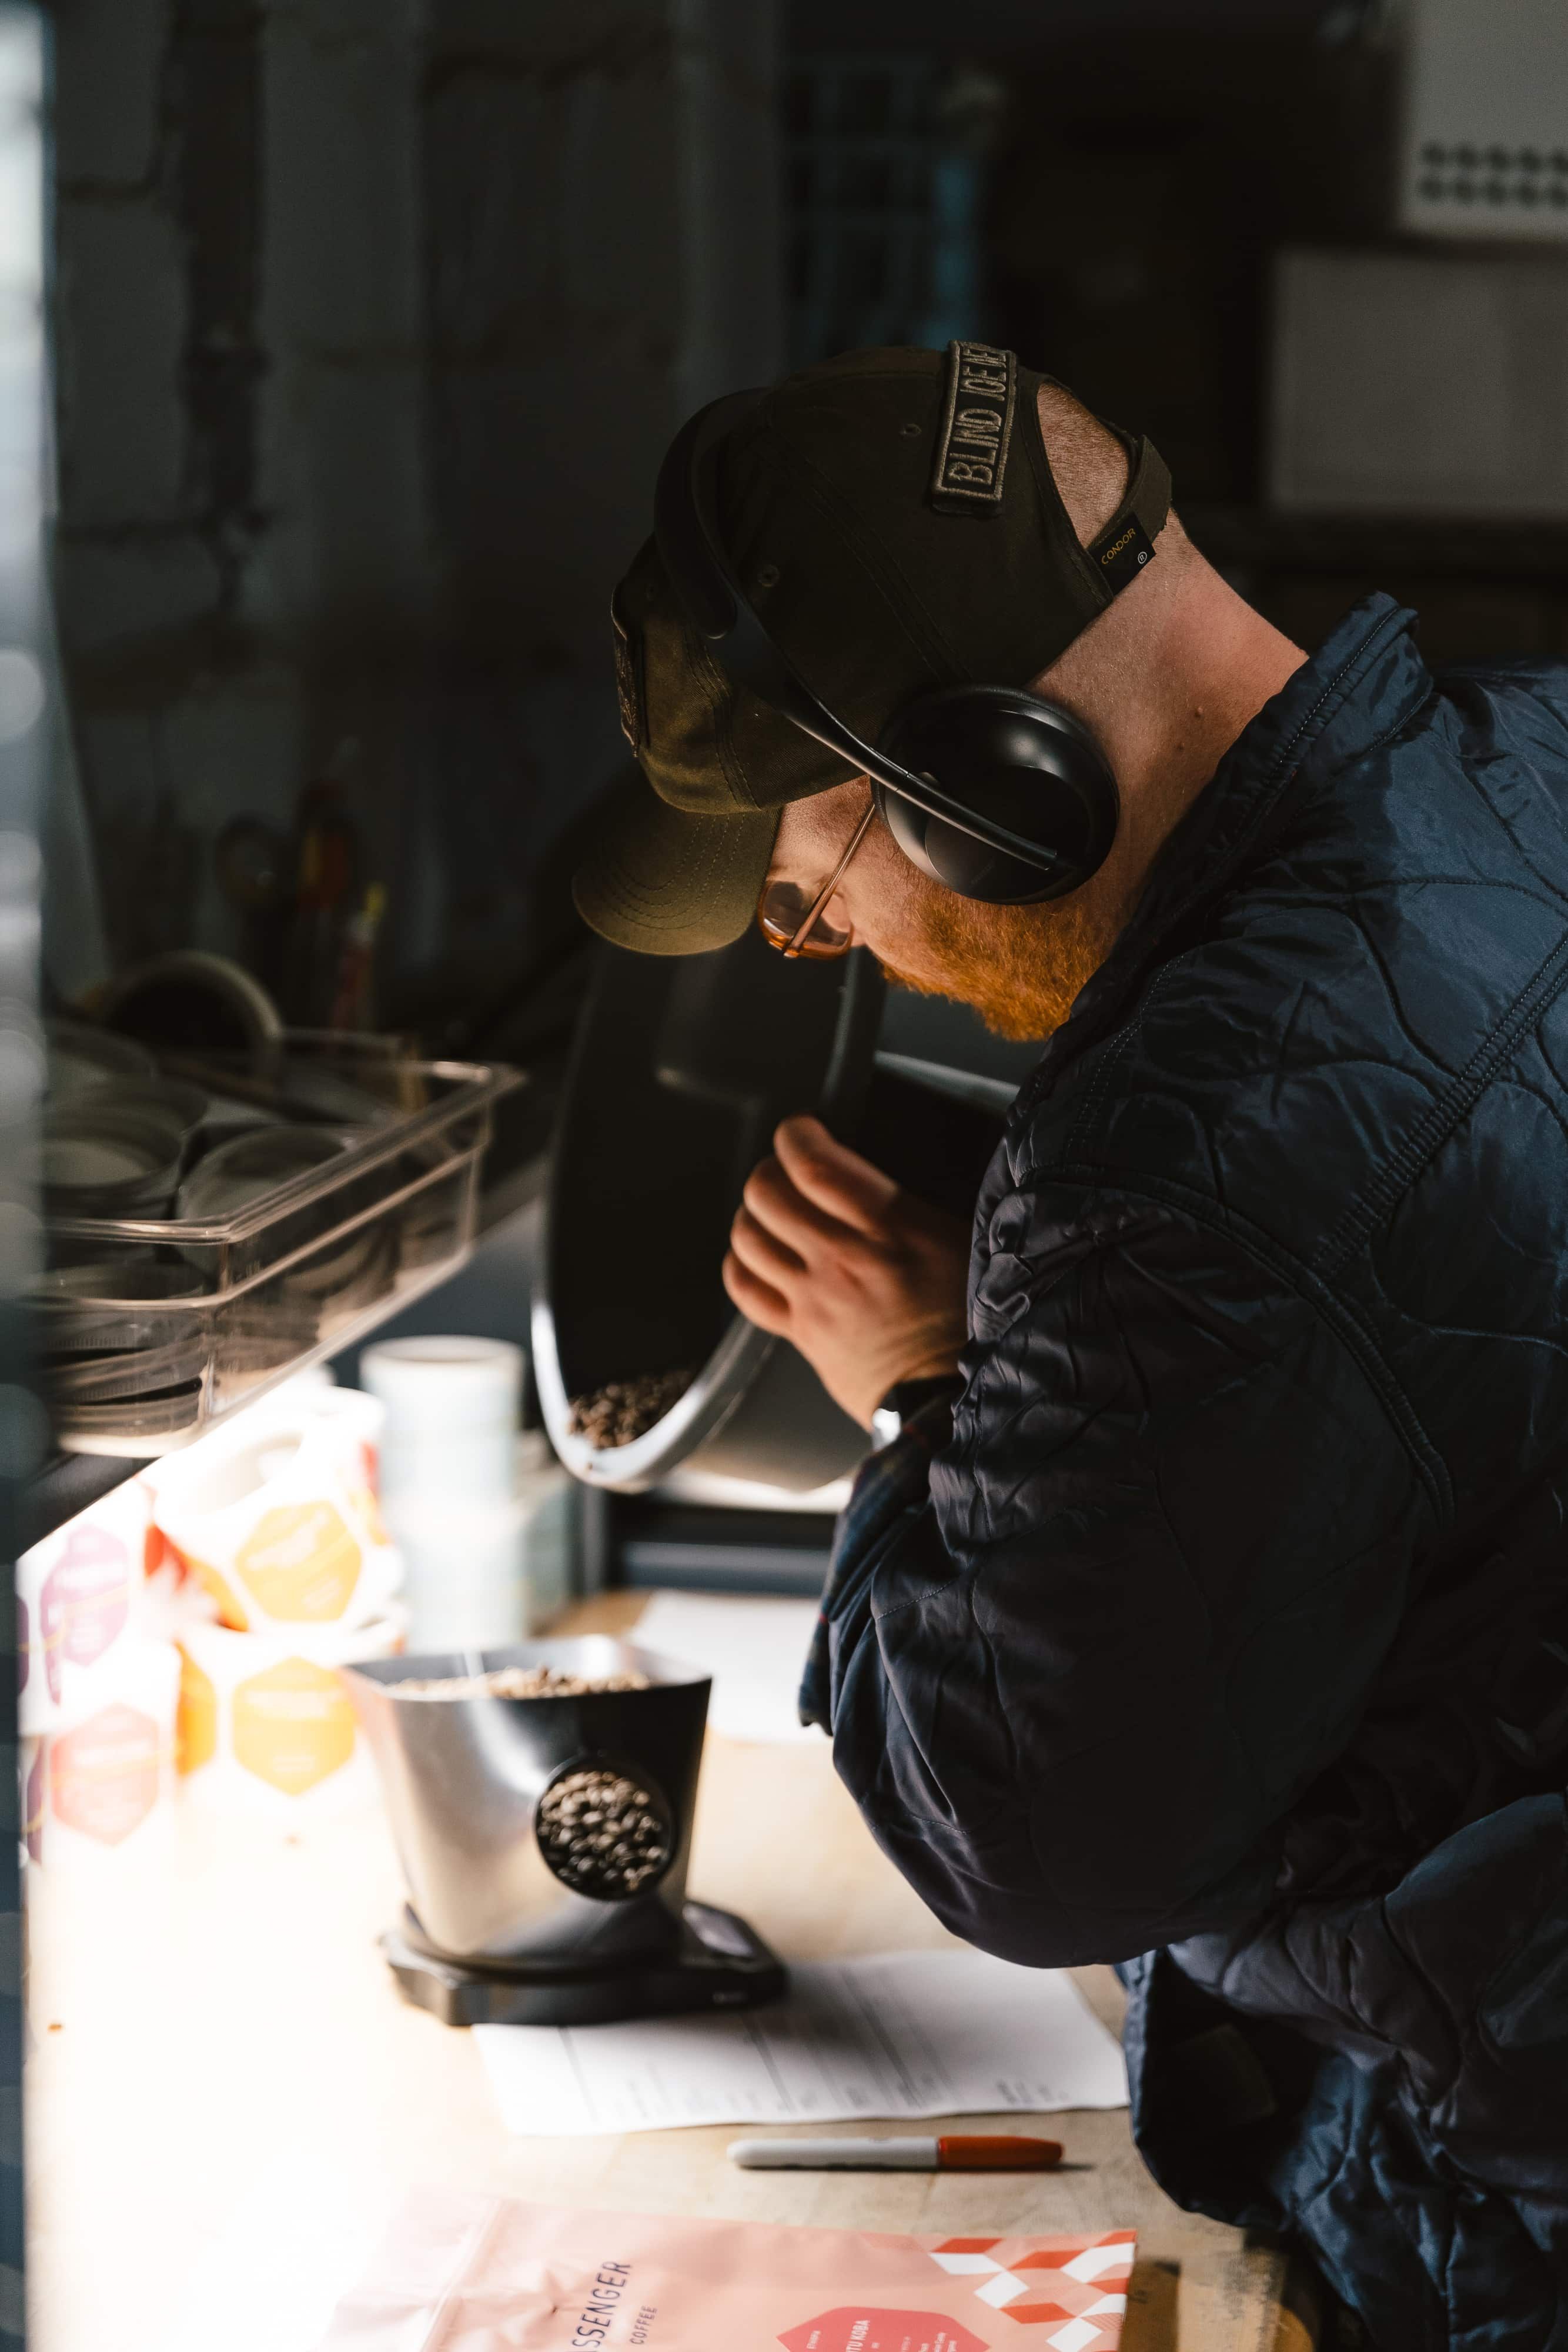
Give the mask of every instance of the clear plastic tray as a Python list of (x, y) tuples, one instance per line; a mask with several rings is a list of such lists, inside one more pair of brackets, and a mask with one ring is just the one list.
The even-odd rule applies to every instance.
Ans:
[[(296, 1370), (342, 1348), (447, 1277), (466, 1257), (476, 1232), (480, 1164), (491, 1133), (493, 1103), (522, 1080), (506, 1067), (407, 1059), (390, 1040), (296, 1031), (270, 1060), (205, 1054), (160, 1056), (165, 1074), (199, 1084), (210, 1097), (207, 1118), (190, 1144), (174, 1214), (160, 1218), (47, 1217), (47, 1264), (32, 1297), (32, 1337), (58, 1444), (68, 1450), (141, 1458), (184, 1444), (217, 1417)], [(225, 1141), (282, 1124), (308, 1127), (342, 1142), (326, 1162), (263, 1187), (217, 1213), (189, 1213), (204, 1189), (201, 1173)]]

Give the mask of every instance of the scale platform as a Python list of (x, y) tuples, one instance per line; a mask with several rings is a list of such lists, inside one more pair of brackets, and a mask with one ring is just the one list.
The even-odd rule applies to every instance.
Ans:
[(668, 1954), (610, 1965), (565, 1960), (465, 1962), (437, 1951), (427, 1944), (412, 1911), (380, 1940), (403, 1999), (456, 2027), (490, 2023), (551, 2025), (590, 2024), (706, 2010), (759, 2006), (782, 1995), (787, 1984), (786, 1968), (742, 1918), (727, 1911), (688, 1899), (684, 1905), (683, 1941)]

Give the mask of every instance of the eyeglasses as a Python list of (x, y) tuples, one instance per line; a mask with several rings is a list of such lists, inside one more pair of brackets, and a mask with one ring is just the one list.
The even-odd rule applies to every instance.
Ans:
[(822, 888), (810, 900), (798, 885), (782, 879), (766, 884), (758, 904), (757, 918), (759, 929), (768, 944), (786, 956), (826, 961), (844, 955), (853, 942), (852, 926), (829, 910), (844, 875), (862, 845), (876, 812), (868, 806), (836, 867)]

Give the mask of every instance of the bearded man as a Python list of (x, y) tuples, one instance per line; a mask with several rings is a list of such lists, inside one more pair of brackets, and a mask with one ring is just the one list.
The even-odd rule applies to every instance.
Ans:
[(743, 1313), (800, 1348), (841, 1404), (881, 1434), (842, 1519), (803, 1700), (880, 1843), (942, 1920), (977, 1945), (1028, 1965), (1121, 1964), (1136, 2138), (1154, 2172), (1182, 2204), (1300, 2240), (1387, 2352), (1568, 2347), (1568, 668), (1545, 661), (1428, 672), (1406, 611), (1373, 596), (1309, 656), (1250, 609), (1186, 539), (1155, 455), (1000, 352), (853, 353), (710, 418), (661, 485), (658, 530), (615, 598), (622, 708), (650, 791), (578, 878), (581, 911), (620, 944), (659, 954), (722, 946), (754, 919), (789, 953), (869, 948), (905, 984), (966, 1000), (1007, 1035), (1047, 1038), (963, 1238), (808, 1118), (786, 1122), (736, 1218), (725, 1282)]

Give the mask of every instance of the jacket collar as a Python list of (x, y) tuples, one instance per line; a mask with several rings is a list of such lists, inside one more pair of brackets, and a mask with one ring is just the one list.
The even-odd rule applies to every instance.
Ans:
[(1431, 677), (1412, 640), (1416, 613), (1380, 593), (1357, 604), (1245, 728), (1163, 847), (1139, 904), (1106, 962), (1087, 984), (1019, 1097), (1020, 1111), (1031, 1106), (1071, 1062), (1120, 1020), (1133, 993), (1150, 969), (1167, 959), (1176, 934), (1232, 884), (1241, 866), (1271, 833), (1301, 784), (1335, 774), (1406, 722), (1431, 692)]

